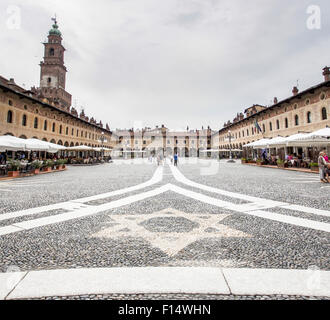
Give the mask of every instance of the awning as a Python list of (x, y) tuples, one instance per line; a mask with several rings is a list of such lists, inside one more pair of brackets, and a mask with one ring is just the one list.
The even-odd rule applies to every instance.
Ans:
[(44, 141), (43, 141), (36, 139), (27, 139), (26, 142), (26, 150), (31, 151), (43, 151), (51, 153), (56, 153), (60, 150), (64, 150), (66, 148), (65, 147), (51, 143)]
[(24, 139), (18, 138), (11, 136), (1, 136), (0, 139), (0, 151), (45, 151), (51, 153), (55, 153), (61, 150), (65, 149), (65, 147), (44, 141), (43, 141), (36, 139)]
[(203, 153), (208, 153), (208, 152), (212, 153), (216, 153), (222, 151), (218, 149), (210, 149), (208, 150), (201, 150), (198, 152)]
[(67, 147), (66, 150), (69, 151), (94, 151), (94, 148), (84, 145), (79, 145), (81, 146)]
[(268, 142), (268, 147), (272, 148), (273, 146), (273, 148), (278, 147), (285, 147), (286, 145), (287, 138), (282, 137), (278, 136), (279, 137), (276, 137), (272, 139)]
[(24, 139), (17, 138), (12, 136), (0, 136), (0, 150), (1, 152), (8, 151), (25, 151), (26, 149), (26, 144)]
[(300, 133), (287, 137), (278, 137), (271, 139), (266, 139), (264, 138), (260, 140), (248, 144), (242, 147), (251, 147), (254, 149), (259, 149), (281, 147), (296, 147), (311, 146), (309, 147), (318, 146), (324, 146), (330, 143), (330, 128), (326, 128), (310, 133)]
[(295, 141), (302, 143), (304, 143), (304, 145), (308, 144), (313, 145), (317, 145), (330, 144), (330, 128), (327, 127), (308, 134), (306, 134), (302, 136), (296, 137)]
[(271, 139), (267, 139), (263, 138), (263, 139), (253, 142), (243, 146), (244, 147), (251, 147), (255, 149), (260, 149), (267, 148), (268, 144), (269, 143)]

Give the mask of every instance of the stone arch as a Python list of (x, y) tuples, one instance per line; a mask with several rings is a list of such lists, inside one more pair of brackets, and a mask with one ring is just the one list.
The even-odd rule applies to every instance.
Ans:
[(14, 136), (14, 134), (10, 133), (6, 133), (5, 136)]
[(56, 142), (53, 138), (50, 142), (51, 143), (56, 144)]
[(197, 157), (197, 149), (193, 148), (191, 148), (190, 151), (190, 157)]
[(63, 144), (62, 140), (59, 140), (57, 144), (63, 146)]
[(43, 138), (42, 141), (48, 142), (47, 138)]
[(74, 143), (72, 141), (70, 144), (70, 147), (74, 147)]
[(79, 145), (78, 141), (75, 145), (75, 146), (79, 146)]
[(20, 135), (22, 136), (20, 136), (18, 137), (22, 139), (26, 139), (28, 138), (24, 135)]
[(65, 147), (69, 147), (69, 143), (66, 141), (64, 144)]

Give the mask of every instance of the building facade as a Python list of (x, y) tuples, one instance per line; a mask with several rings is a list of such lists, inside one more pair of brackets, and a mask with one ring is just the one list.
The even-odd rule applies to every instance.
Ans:
[(201, 151), (210, 150), (211, 148), (211, 137), (214, 132), (211, 128), (199, 130), (189, 130), (189, 128), (185, 131), (176, 131), (170, 130), (163, 125), (153, 129), (149, 128), (145, 128), (141, 130), (116, 130), (115, 135), (119, 138), (119, 143), (116, 147), (118, 157), (119, 156), (129, 158), (154, 156), (160, 154), (164, 156), (172, 156), (176, 153), (181, 157), (196, 157), (201, 156)]
[[(64, 48), (62, 44), (62, 35), (58, 28), (56, 19), (53, 28), (49, 31), (48, 38), (48, 42), (44, 43), (45, 49), (44, 60), (40, 63), (41, 69), (40, 86), (31, 88), (31, 90), (27, 90), (17, 85), (13, 79), (8, 80), (0, 76), (0, 135), (10, 135), (22, 138), (34, 138), (66, 146), (72, 146), (85, 145), (93, 147), (100, 147), (104, 146), (110, 148), (114, 147), (117, 143), (116, 138), (110, 130), (108, 123), (104, 128), (102, 122), (97, 122), (94, 118), (88, 119), (83, 110), (79, 115), (75, 108), (71, 106), (71, 95), (65, 90), (66, 82), (66, 68), (64, 65)], [(106, 143), (101, 141), (106, 139)]]
[[(292, 91), (292, 96), (279, 102), (277, 98), (274, 98), (274, 103), (271, 107), (266, 107), (259, 105), (255, 105), (245, 110), (245, 115), (242, 113), (238, 114), (232, 122), (228, 121), (221, 130), (212, 136), (212, 147), (218, 149), (242, 149), (244, 145), (265, 138), (273, 138), (279, 136), (285, 137), (299, 133), (308, 133), (330, 126), (330, 68), (326, 67), (323, 70), (324, 81), (319, 84), (301, 92), (295, 86)], [(231, 145), (229, 142), (229, 136), (231, 136)]]

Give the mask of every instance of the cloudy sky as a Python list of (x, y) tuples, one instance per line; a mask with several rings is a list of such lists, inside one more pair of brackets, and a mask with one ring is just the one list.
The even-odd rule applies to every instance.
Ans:
[[(214, 129), (220, 129), (225, 121), (233, 119), (236, 114), (255, 103), (269, 105), (276, 95), (280, 100), (291, 95), (292, 87), (298, 83), (300, 91), (323, 81), (322, 68), (330, 63), (330, 43), (329, 38), (330, 16), (330, 4), (328, 0), (165, 0), (11, 0), (0, 0), (0, 31), (1, 51), (0, 75), (9, 78), (15, 78), (16, 83), (28, 87), (39, 84), (39, 64), (43, 56), (43, 42), (51, 26), (51, 17), (56, 13), (67, 51), (65, 59), (68, 70), (67, 88), (79, 110), (82, 106), (88, 115), (109, 123), (111, 129), (145, 125), (152, 126), (164, 124), (173, 129), (189, 127), (193, 129), (209, 125)], [(321, 8), (321, 29), (308, 29), (307, 24), (310, 15), (307, 8), (315, 4)]]

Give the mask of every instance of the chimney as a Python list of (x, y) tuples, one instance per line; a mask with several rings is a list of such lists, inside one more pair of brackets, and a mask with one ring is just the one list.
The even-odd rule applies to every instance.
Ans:
[(277, 97), (274, 97), (274, 104), (277, 104), (278, 102), (278, 101)]
[(293, 88), (292, 92), (294, 96), (298, 94), (299, 92), (298, 88), (296, 86), (294, 87)]
[(330, 79), (330, 68), (326, 66), (327, 67), (323, 68), (323, 71), (324, 81), (329, 81)]

